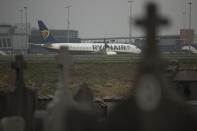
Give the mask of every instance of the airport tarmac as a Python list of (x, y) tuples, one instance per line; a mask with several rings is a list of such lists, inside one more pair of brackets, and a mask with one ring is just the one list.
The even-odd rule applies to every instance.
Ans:
[[(74, 60), (81, 61), (92, 61), (90, 60), (99, 61), (123, 61), (136, 60), (142, 58), (139, 56), (123, 56), (119, 55), (109, 56), (100, 55), (102, 56), (96, 55), (91, 56), (89, 55), (87, 56), (85, 55), (81, 56), (72, 56), (73, 61)], [(26, 56), (23, 58), (27, 61), (53, 61), (55, 60), (55, 56)], [(171, 59), (175, 60), (182, 59), (197, 59), (197, 56), (162, 56), (163, 59)], [(16, 59), (13, 57), (5, 56), (7, 57), (0, 57), (0, 62), (14, 61)]]

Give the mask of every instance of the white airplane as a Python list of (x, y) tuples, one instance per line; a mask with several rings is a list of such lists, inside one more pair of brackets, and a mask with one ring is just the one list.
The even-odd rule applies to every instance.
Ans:
[(57, 41), (52, 35), (49, 30), (43, 22), (39, 20), (38, 22), (40, 33), (44, 43), (42, 44), (41, 45), (41, 46), (53, 51), (55, 50), (59, 51), (60, 47), (64, 46), (68, 47), (69, 53), (72, 54), (81, 54), (79, 55), (86, 54), (101, 54), (114, 55), (119, 54), (136, 53), (140, 53), (141, 51), (140, 49), (133, 45), (128, 44), (114, 43), (107, 43), (109, 44), (103, 43), (62, 43)]
[(192, 46), (183, 46), (181, 49), (189, 52), (190, 49), (191, 53), (197, 53), (197, 49)]

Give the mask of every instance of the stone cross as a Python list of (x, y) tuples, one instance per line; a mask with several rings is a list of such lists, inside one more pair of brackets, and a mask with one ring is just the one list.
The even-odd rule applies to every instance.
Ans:
[(157, 108), (159, 104), (161, 99), (162, 89), (164, 86), (164, 80), (162, 70), (163, 72), (163, 67), (159, 53), (159, 52), (156, 40), (157, 30), (160, 25), (164, 25), (168, 23), (166, 19), (160, 18), (157, 13), (158, 12), (155, 4), (153, 3), (149, 3), (146, 10), (147, 10), (147, 14), (145, 19), (141, 19), (136, 21), (136, 24), (144, 27), (146, 31), (147, 37), (146, 45), (144, 51), (144, 58), (141, 62), (141, 64), (139, 70), (135, 87), (136, 87), (136, 102), (140, 109), (144, 111), (152, 111)]
[(22, 117), (18, 117), (14, 116), (16, 117), (6, 117), (1, 120), (1, 124), (3, 131), (24, 131), (25, 126), (25, 122), (23, 118)]
[[(153, 56), (156, 50), (157, 51), (155, 44), (156, 44), (156, 39), (157, 31), (158, 27), (162, 25), (166, 25), (168, 23), (167, 19), (161, 18), (158, 16), (157, 11), (156, 5), (153, 3), (149, 3), (146, 9), (147, 14), (145, 19), (140, 19), (136, 21), (136, 23), (137, 25), (145, 27), (146, 32), (147, 36), (147, 43), (146, 41), (147, 45), (146, 48), (145, 53), (148, 57), (150, 54), (152, 58), (152, 54)], [(147, 52), (148, 49), (148, 54)]]
[(141, 62), (138, 73), (136, 78), (135, 89), (127, 100), (123, 101), (112, 110), (108, 117), (108, 131), (121, 131), (119, 130), (129, 131), (134, 130), (139, 131), (167, 131), (180, 131), (189, 130), (193, 131), (197, 130), (196, 122), (195, 109), (185, 103), (178, 97), (176, 93), (169, 89), (169, 84), (165, 81), (164, 74), (162, 71), (162, 64), (161, 59), (159, 55), (158, 47), (156, 43), (156, 37), (158, 26), (168, 23), (166, 22), (168, 21), (157, 16), (156, 4), (149, 3), (147, 7), (147, 15), (145, 20), (138, 20), (137, 24), (145, 27), (147, 35), (147, 43), (144, 54), (144, 57)]
[(11, 64), (13, 69), (17, 70), (16, 71), (16, 78), (15, 89), (12, 91), (8, 93), (7, 100), (7, 104), (6, 102), (7, 107), (6, 116), (18, 116), (23, 117), (23, 118), (25, 121), (25, 131), (33, 131), (33, 124), (34, 120), (33, 116), (36, 106), (36, 91), (33, 89), (26, 88), (24, 81), (23, 74), (24, 69), (26, 68), (26, 64), (23, 59), (23, 56), (21, 55), (17, 55), (16, 58), (16, 62), (14, 62)]
[(53, 100), (48, 106), (47, 108), (46, 119), (44, 122), (44, 130), (47, 131), (78, 131), (78, 130), (82, 131), (92, 129), (96, 129), (97, 121), (96, 116), (94, 111), (92, 111), (94, 106), (92, 100), (93, 102), (93, 95), (90, 90), (87, 86), (86, 84), (81, 88), (75, 97), (75, 100), (74, 98), (71, 91), (69, 90), (68, 85), (68, 80), (69, 64), (71, 64), (71, 59), (68, 53), (68, 49), (64, 47), (60, 48), (60, 53), (56, 58), (59, 70), (59, 81), (55, 96)]
[(56, 61), (58, 65), (59, 70), (60, 68), (59, 79), (59, 86), (57, 87), (65, 88), (63, 87), (67, 86), (68, 80), (68, 74), (69, 66), (72, 62), (71, 63), (71, 58), (68, 53), (68, 48), (66, 47), (61, 47), (60, 52), (60, 54), (56, 57)]
[(158, 28), (158, 27), (162, 25), (166, 25), (168, 22), (168, 20), (158, 16), (157, 9), (155, 4), (150, 2), (147, 6), (146, 9), (147, 15), (146, 13), (145, 19), (140, 19), (136, 21), (136, 24), (145, 28), (146, 32), (146, 44), (144, 48), (143, 54), (144, 56), (142, 62), (142, 64), (140, 64), (139, 74), (141, 75), (144, 73), (145, 73), (149, 72), (158, 74), (158, 73), (162, 74), (163, 69), (159, 51), (156, 39)]
[(11, 64), (13, 69), (17, 70), (16, 71), (16, 87), (21, 86), (19, 85), (24, 85), (23, 70), (26, 69), (27, 66), (23, 59), (23, 56), (21, 55), (17, 55), (16, 58), (16, 62), (14, 62)]
[(50, 103), (49, 104), (47, 108), (47, 113), (44, 127), (45, 131), (64, 131), (66, 127), (65, 121), (65, 117), (67, 114), (68, 110), (72, 109), (74, 102), (73, 98), (72, 93), (68, 88), (68, 80), (69, 64), (71, 64), (71, 59), (68, 53), (68, 51), (67, 47), (61, 47), (60, 52), (60, 53), (56, 58), (57, 63), (59, 70), (59, 77), (58, 88), (57, 88), (55, 96), (52, 102)]

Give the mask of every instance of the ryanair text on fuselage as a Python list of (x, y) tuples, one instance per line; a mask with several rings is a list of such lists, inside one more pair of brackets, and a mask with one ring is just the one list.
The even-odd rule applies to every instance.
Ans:
[[(111, 50), (129, 50), (130, 48), (130, 46), (120, 45), (110, 45), (108, 44), (109, 47), (106, 47), (109, 48)], [(101, 50), (107, 48), (104, 46), (106, 45), (95, 45), (93, 44), (92, 46), (93, 50)]]

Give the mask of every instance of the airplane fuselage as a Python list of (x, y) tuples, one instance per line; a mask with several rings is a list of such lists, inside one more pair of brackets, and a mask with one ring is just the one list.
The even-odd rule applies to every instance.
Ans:
[(60, 51), (59, 50), (61, 46), (66, 46), (71, 54), (105, 54), (110, 55), (126, 53), (140, 53), (141, 51), (141, 50), (137, 48), (133, 45), (127, 44), (109, 43), (62, 43), (55, 39), (50, 32), (50, 31), (46, 26), (41, 20), (38, 20), (38, 23), (41, 37), (44, 43), (40, 45), (50, 50), (56, 51)]
[(141, 51), (141, 50), (137, 48), (133, 45), (127, 44), (109, 43), (107, 45), (109, 46), (106, 48), (104, 43), (53, 43), (51, 44), (42, 44), (43, 47), (53, 50), (59, 50), (61, 46), (65, 46), (68, 47), (69, 51), (73, 52), (73, 54), (79, 54), (77, 53), (82, 54), (84, 54), (82, 53), (86, 54), (90, 53), (91, 54), (98, 51), (106, 49), (106, 51), (112, 51), (117, 53), (118, 54), (135, 53), (140, 53)]

